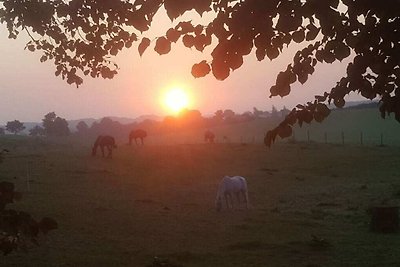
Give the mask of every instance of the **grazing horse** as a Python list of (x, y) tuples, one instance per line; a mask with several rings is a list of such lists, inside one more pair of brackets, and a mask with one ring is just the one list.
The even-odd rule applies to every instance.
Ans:
[(132, 130), (129, 135), (129, 145), (131, 145), (133, 138), (135, 141), (136, 145), (138, 145), (137, 139), (139, 139), (141, 140), (141, 144), (144, 145), (144, 138), (147, 137), (147, 132), (145, 130), (139, 129), (135, 129), (137, 130)]
[(241, 202), (240, 198), (242, 195), (247, 209), (248, 207), (248, 194), (247, 183), (245, 178), (240, 176), (225, 176), (219, 185), (217, 192), (216, 203), (216, 207), (217, 211), (221, 211), (223, 198), (225, 198), (226, 206), (227, 209), (233, 209), (233, 200), (232, 195), (235, 194), (237, 198), (240, 207)]
[(215, 136), (214, 133), (208, 130), (204, 133), (204, 138), (205, 142), (214, 143)]
[(107, 157), (112, 157), (112, 149), (117, 147), (115, 143), (115, 141), (114, 137), (106, 135), (107, 136), (100, 136), (102, 135), (98, 136), (93, 146), (92, 152), (92, 156), (95, 156), (96, 154), (97, 148), (99, 145), (102, 153), (102, 156), (105, 157), (104, 151), (104, 147), (106, 147), (108, 151)]

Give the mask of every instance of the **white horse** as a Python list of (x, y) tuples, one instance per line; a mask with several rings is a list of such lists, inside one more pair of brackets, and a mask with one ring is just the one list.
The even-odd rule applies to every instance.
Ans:
[(235, 194), (237, 199), (240, 206), (241, 201), (240, 199), (242, 195), (247, 209), (248, 207), (248, 194), (247, 183), (245, 178), (240, 176), (225, 176), (222, 180), (218, 188), (217, 192), (216, 203), (216, 207), (217, 211), (220, 211), (222, 207), (222, 199), (225, 198), (226, 204), (227, 209), (233, 208), (233, 200), (232, 195)]

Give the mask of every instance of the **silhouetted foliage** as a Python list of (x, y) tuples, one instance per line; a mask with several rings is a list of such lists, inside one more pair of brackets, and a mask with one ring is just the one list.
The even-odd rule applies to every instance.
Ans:
[(257, 118), (261, 116), (263, 112), (260, 110), (259, 110), (255, 107), (253, 107), (253, 115)]
[[(58, 224), (54, 219), (46, 217), (43, 218), (39, 221), (35, 220), (29, 213), (6, 208), (7, 205), (21, 199), (21, 193), (15, 191), (15, 188), (13, 183), (2, 181), (4, 182), (0, 182), (0, 250), (5, 255), (18, 250), (26, 251), (31, 245), (39, 245), (38, 240), (40, 233), (46, 234), (50, 231), (58, 228)], [(2, 150), (0, 153), (0, 164), (2, 161), (4, 152), (8, 152), (8, 150)]]
[(200, 111), (196, 110), (184, 109), (178, 114), (177, 119), (180, 125), (180, 127), (187, 127), (194, 128), (203, 126), (204, 120)]
[(88, 132), (89, 128), (89, 127), (85, 121), (81, 121), (77, 124), (76, 128), (78, 132), (78, 134), (86, 134)]
[(235, 112), (230, 109), (227, 109), (223, 111), (223, 117), (225, 121), (229, 121), (230, 120), (235, 116)]
[(277, 109), (274, 105), (272, 105), (271, 114), (272, 117), (274, 118), (278, 117), (278, 113), (279, 113)]
[[(337, 62), (349, 58), (346, 74), (340, 79), (335, 87), (304, 105), (297, 105), (278, 127), (268, 132), (265, 139), (266, 145), (270, 145), (278, 135), (284, 137), (291, 134), (293, 125), (321, 121), (331, 113), (326, 103), (333, 102), (336, 107), (344, 107), (346, 94), (356, 92), (369, 99), (378, 97), (381, 101), (380, 110), (382, 117), (394, 112), (396, 120), (400, 121), (399, 87), (400, 83), (400, 0), (328, 0), (324, 1), (308, 0), (242, 0), (204, 0), (188, 1), (166, 0), (130, 1), (104, 1), (75, 0), (71, 1), (5, 1), (0, 9), (0, 21), (7, 26), (10, 38), (16, 38), (23, 29), (32, 38), (25, 47), (31, 51), (38, 50), (42, 52), (41, 62), (52, 60), (57, 68), (55, 74), (78, 86), (83, 82), (82, 76), (113, 78), (119, 67), (108, 59), (118, 54), (124, 47), (128, 48), (137, 41), (140, 56), (152, 43), (143, 33), (150, 29), (153, 18), (163, 7), (173, 23), (166, 33), (155, 40), (154, 49), (160, 55), (168, 53), (171, 49), (171, 45), (180, 39), (186, 47), (202, 51), (208, 46), (213, 46), (210, 59), (194, 65), (191, 70), (194, 77), (201, 77), (211, 73), (219, 80), (224, 80), (236, 69), (242, 66), (245, 57), (253, 51), (258, 60), (273, 60), (282, 54), (289, 45), (297, 44), (302, 46), (286, 69), (278, 74), (275, 85), (270, 88), (270, 97), (290, 95), (292, 83), (298, 82), (304, 84), (313, 73), (318, 64)], [(181, 16), (189, 11), (194, 11), (201, 15), (209, 11), (215, 12), (211, 20), (203, 25), (193, 25), (191, 21), (184, 21)]]
[(38, 125), (36, 125), (36, 126), (29, 130), (29, 135), (34, 136), (42, 136), (46, 135), (46, 132), (44, 128)]
[(16, 134), (25, 129), (25, 127), (23, 123), (22, 123), (18, 120), (13, 120), (15, 121), (11, 121), (7, 122), (6, 126), (6, 130), (12, 133)]
[(101, 119), (100, 122), (94, 122), (89, 130), (93, 133), (102, 135), (109, 134), (113, 134), (119, 131), (122, 127), (121, 123), (120, 123), (117, 121), (112, 120), (111, 118), (105, 117)]
[(59, 117), (54, 113), (56, 112), (51, 112), (47, 114), (46, 114), (43, 120), (42, 119), (44, 130), (45, 128), (46, 135), (51, 136), (66, 136), (70, 134), (70, 131), (68, 127), (68, 122), (63, 118)]
[(224, 115), (223, 110), (218, 110), (214, 113), (214, 117), (217, 122), (218, 124), (218, 122), (222, 122), (224, 118)]

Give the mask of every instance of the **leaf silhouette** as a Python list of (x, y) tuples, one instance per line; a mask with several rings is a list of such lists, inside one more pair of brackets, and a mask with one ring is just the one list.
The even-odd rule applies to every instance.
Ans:
[(154, 49), (157, 53), (161, 55), (169, 53), (171, 49), (171, 42), (164, 37), (161, 37), (157, 39), (156, 44)]
[(150, 39), (149, 39), (145, 37), (144, 37), (138, 47), (139, 54), (141, 57), (150, 44)]

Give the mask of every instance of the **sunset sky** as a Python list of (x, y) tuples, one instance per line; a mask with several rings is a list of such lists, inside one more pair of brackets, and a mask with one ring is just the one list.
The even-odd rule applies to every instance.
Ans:
[[(67, 119), (94, 118), (101, 118), (105, 116), (114, 116), (135, 118), (141, 115), (152, 114), (161, 116), (172, 114), (172, 110), (166, 108), (163, 98), (170, 88), (183, 87), (191, 98), (189, 109), (197, 109), (204, 115), (210, 115), (219, 109), (231, 109), (238, 113), (252, 111), (254, 106), (261, 110), (270, 110), (273, 104), (279, 108), (285, 106), (290, 109), (297, 104), (313, 99), (313, 96), (333, 87), (345, 71), (345, 65), (340, 63), (324, 65), (319, 65), (316, 72), (305, 85), (295, 84), (291, 94), (283, 99), (279, 97), (269, 99), (269, 87), (274, 84), (277, 72), (286, 68), (293, 54), (294, 48), (272, 62), (268, 59), (261, 62), (257, 61), (253, 52), (245, 58), (243, 66), (234, 72), (224, 81), (218, 81), (211, 75), (196, 79), (191, 76), (191, 65), (205, 59), (210, 61), (210, 49), (203, 53), (185, 48), (181, 43), (174, 44), (171, 52), (167, 55), (159, 56), (154, 50), (154, 41), (143, 56), (139, 57), (136, 45), (124, 50), (114, 60), (120, 67), (119, 74), (112, 80), (85, 78), (83, 85), (78, 88), (67, 83), (54, 75), (55, 68), (51, 62), (39, 63), (41, 54), (24, 50), (27, 37), (23, 34), (16, 40), (8, 40), (5, 25), (0, 25), (0, 52), (2, 56), (0, 67), (0, 103), (1, 107), (0, 124), (16, 119), (25, 122), (40, 121), (46, 113), (53, 111), (59, 116)], [(153, 24), (153, 36), (160, 35), (169, 23), (167, 18), (160, 14)], [(350, 99), (358, 99), (354, 96)]]

